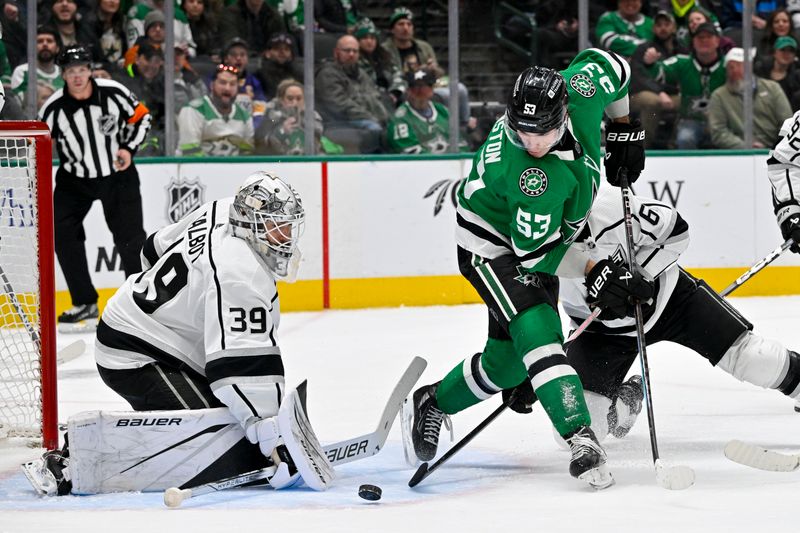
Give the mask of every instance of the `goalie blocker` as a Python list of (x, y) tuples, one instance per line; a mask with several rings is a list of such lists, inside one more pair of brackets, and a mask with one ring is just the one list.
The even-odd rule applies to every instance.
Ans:
[(273, 488), (284, 488), (302, 481), (313, 490), (325, 490), (333, 479), (334, 472), (306, 416), (303, 384), (284, 398), (277, 418), (281, 439), (272, 460), (261, 453), (258, 445), (249, 443), (241, 425), (227, 408), (140, 412), (116, 412), (90, 411), (71, 417), (68, 422), (69, 447), (66, 460), (59, 463), (60, 469), (48, 468), (48, 454), (63, 452), (48, 452), (44, 458), (23, 465), (23, 471), (39, 494), (66, 494), (69, 482), (72, 494), (90, 494), (129, 491), (162, 491), (170, 487), (190, 487), (276, 464), (276, 473), (267, 480)]

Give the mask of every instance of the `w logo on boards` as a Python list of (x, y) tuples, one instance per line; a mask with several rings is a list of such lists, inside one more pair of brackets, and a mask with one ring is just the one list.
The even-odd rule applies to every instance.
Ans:
[(204, 203), (204, 194), (205, 188), (200, 182), (199, 177), (195, 181), (176, 179), (172, 179), (167, 187), (167, 217), (170, 222), (174, 223), (196, 209)]
[(654, 181), (649, 181), (652, 197), (657, 200), (665, 203), (669, 203), (673, 208), (677, 207), (678, 202), (685, 180), (678, 180), (671, 182), (666, 180), (662, 182)]

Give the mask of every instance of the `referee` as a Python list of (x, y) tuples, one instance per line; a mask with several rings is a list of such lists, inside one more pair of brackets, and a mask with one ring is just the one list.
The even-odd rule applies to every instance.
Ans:
[(83, 221), (95, 200), (101, 200), (105, 218), (122, 262), (126, 277), (141, 270), (139, 254), (145, 239), (138, 174), (132, 160), (138, 146), (144, 141), (151, 122), (149, 110), (126, 88), (118, 82), (92, 78), (90, 53), (83, 46), (73, 45), (65, 48), (57, 58), (66, 85), (48, 99), (40, 110), (40, 119), (48, 124), (58, 153), (60, 164), (56, 177), (54, 197), (55, 251), (70, 292), (73, 307), (58, 316), (58, 329), (62, 332), (93, 331), (98, 318), (97, 293), (91, 279), (87, 262)]

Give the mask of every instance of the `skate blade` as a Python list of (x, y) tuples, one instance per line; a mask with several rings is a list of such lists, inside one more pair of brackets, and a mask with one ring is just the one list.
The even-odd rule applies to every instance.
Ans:
[(57, 328), (58, 332), (68, 334), (91, 333), (96, 331), (98, 319), (89, 319), (75, 323), (58, 323)]
[(582, 481), (586, 482), (593, 488), (597, 490), (603, 490), (613, 485), (615, 481), (608, 467), (605, 463), (595, 468), (588, 470), (577, 477)]
[(46, 496), (55, 495), (57, 490), (55, 479), (48, 479), (45, 470), (44, 463), (42, 459), (32, 461), (21, 464), (21, 469), (33, 488), (36, 492), (38, 496)]
[(413, 406), (410, 397), (404, 400), (400, 413), (401, 419), (401, 433), (403, 446), (404, 458), (408, 466), (413, 467), (417, 467), (422, 463), (417, 456), (413, 446), (411, 429), (413, 421)]

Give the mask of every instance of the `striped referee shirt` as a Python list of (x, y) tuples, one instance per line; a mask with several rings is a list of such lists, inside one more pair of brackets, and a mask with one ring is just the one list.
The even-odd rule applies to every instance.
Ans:
[(56, 146), (62, 168), (71, 175), (82, 178), (95, 178), (108, 176), (116, 172), (113, 163), (120, 148), (124, 148), (134, 154), (139, 145), (144, 141), (151, 124), (151, 116), (148, 109), (123, 85), (115, 81), (103, 79), (92, 79), (92, 94), (87, 100), (76, 100), (63, 88), (55, 92), (45, 103), (40, 112), (40, 120), (47, 123)]

